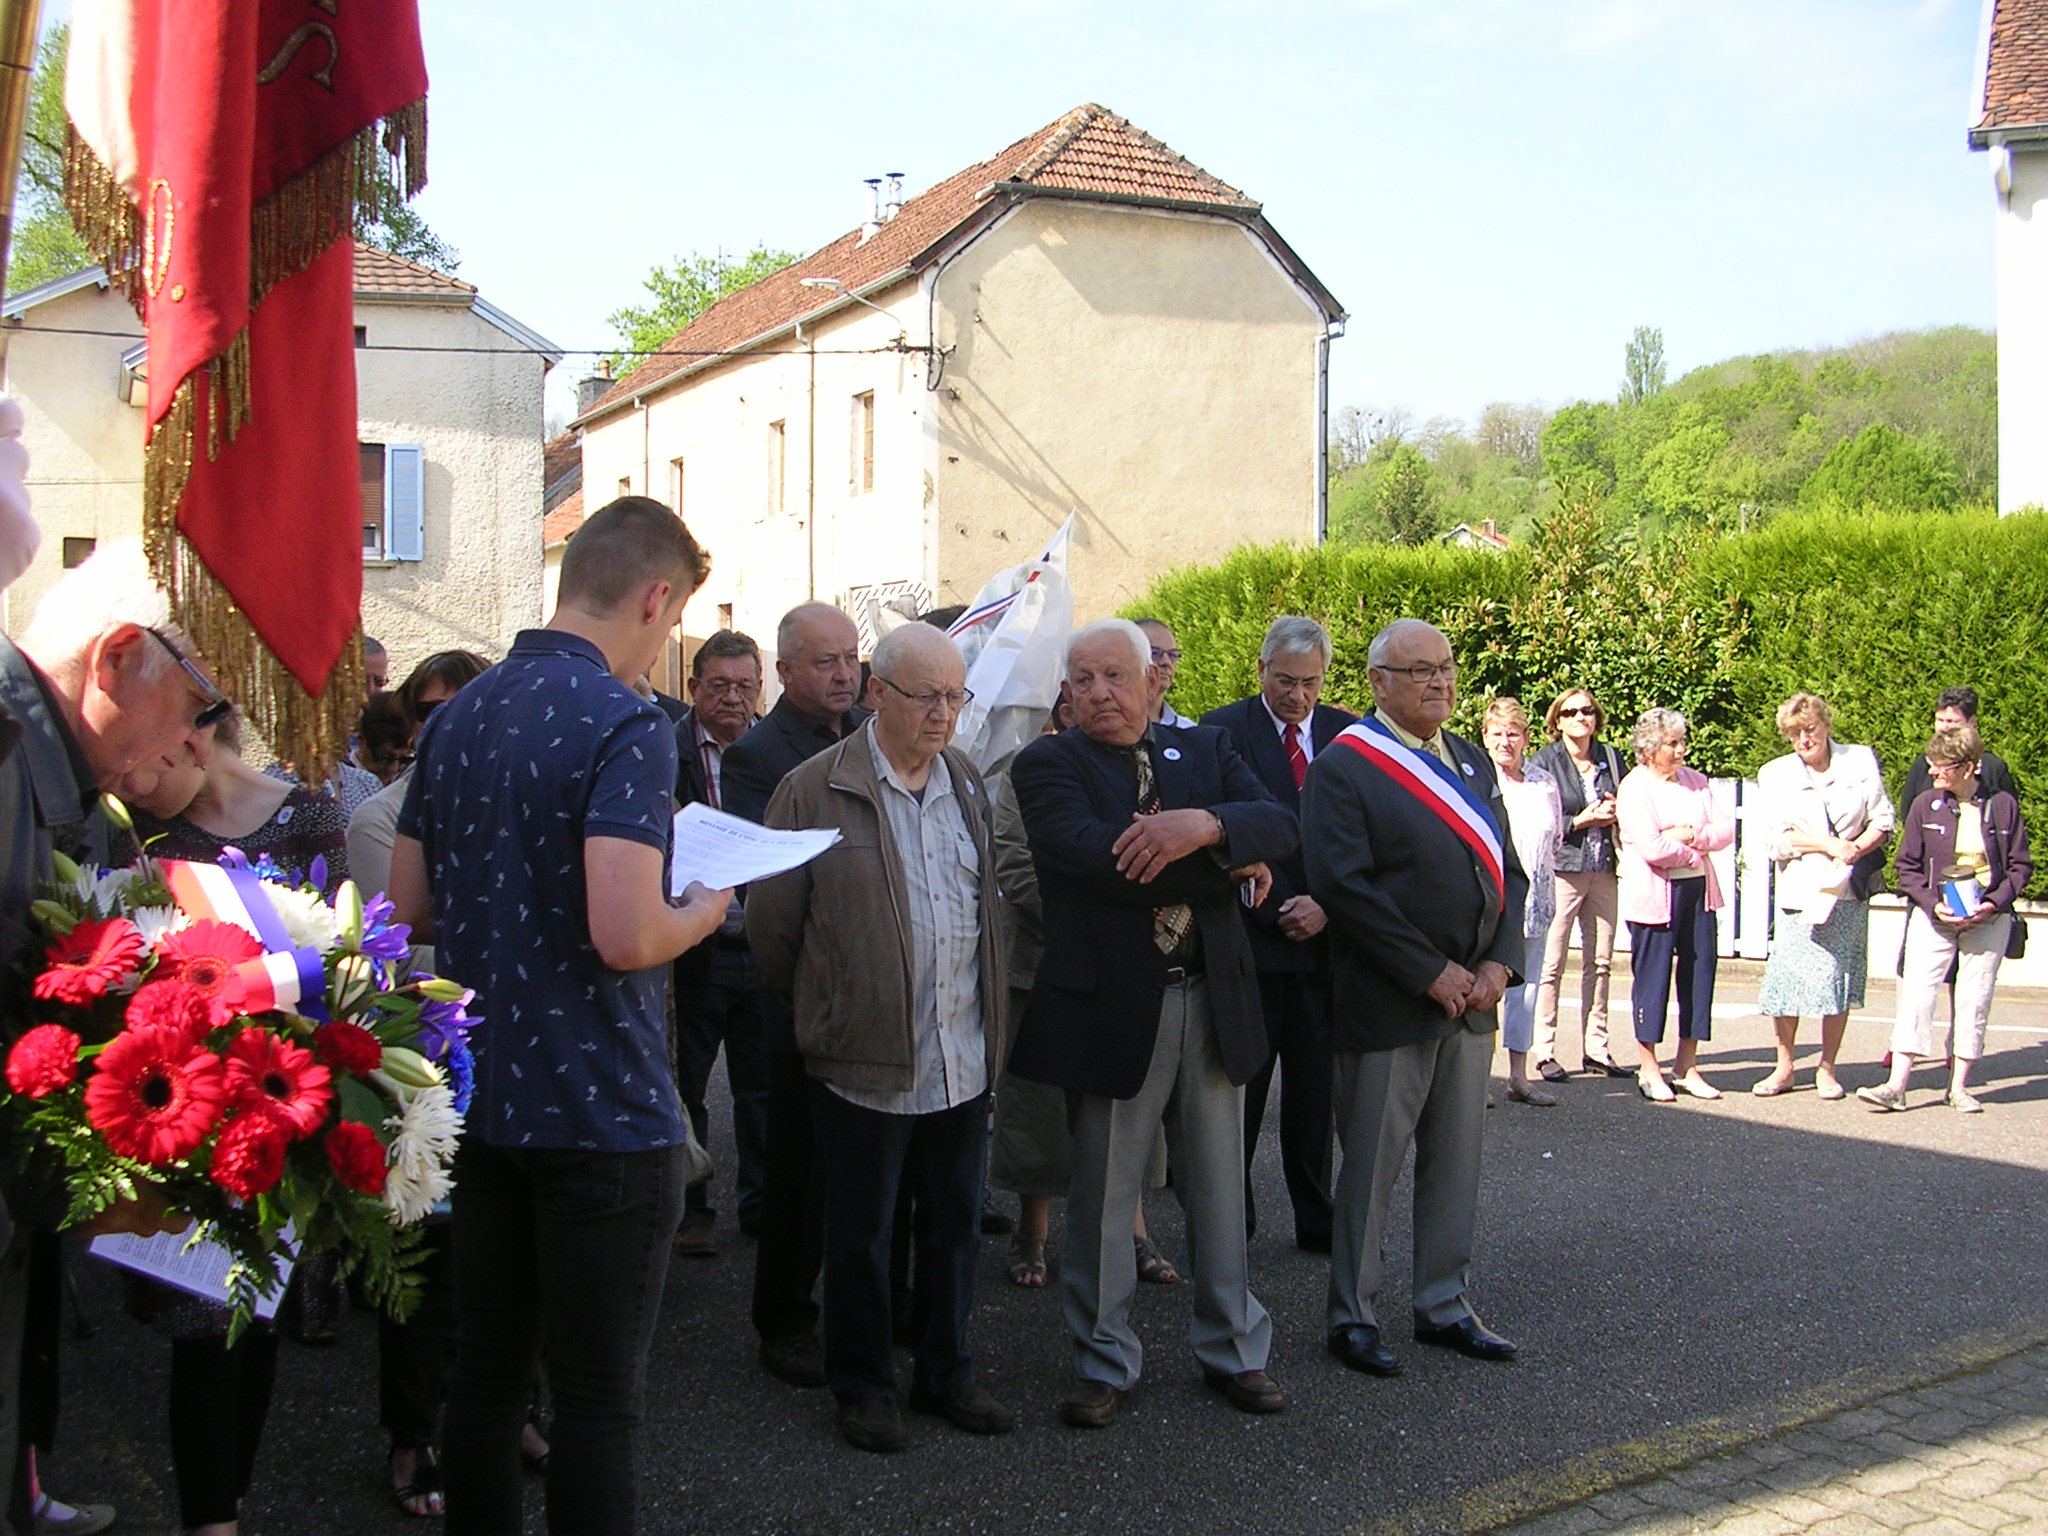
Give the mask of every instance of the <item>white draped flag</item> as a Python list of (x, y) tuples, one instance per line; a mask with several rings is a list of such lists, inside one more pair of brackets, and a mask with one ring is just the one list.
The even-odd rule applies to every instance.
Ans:
[(1074, 602), (1067, 567), (1073, 521), (1070, 515), (1037, 558), (994, 575), (947, 633), (959, 645), (967, 664), (967, 686), (975, 695), (957, 721), (954, 742), (986, 776), (998, 774), (1014, 754), (1038, 735), (1058, 698), (1063, 646), (1074, 626)]

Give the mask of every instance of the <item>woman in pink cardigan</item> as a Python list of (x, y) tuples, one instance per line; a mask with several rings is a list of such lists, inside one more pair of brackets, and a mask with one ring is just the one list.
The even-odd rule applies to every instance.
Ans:
[(1706, 1101), (1721, 1096), (1697, 1071), (1698, 1043), (1710, 1037), (1717, 943), (1717, 912), (1725, 900), (1707, 855), (1733, 842), (1734, 820), (1714, 805), (1706, 778), (1684, 766), (1687, 721), (1678, 711), (1652, 707), (1640, 717), (1630, 739), (1638, 765), (1622, 782), (1617, 797), (1619, 838), (1619, 908), (1631, 934), (1632, 1010), (1639, 1051), (1638, 1087), (1645, 1099), (1673, 1102), (1675, 1091), (1660, 1069), (1655, 1049), (1662, 1042), (1675, 967), (1679, 1004), (1679, 1036), (1673, 1074), (1677, 1088)]

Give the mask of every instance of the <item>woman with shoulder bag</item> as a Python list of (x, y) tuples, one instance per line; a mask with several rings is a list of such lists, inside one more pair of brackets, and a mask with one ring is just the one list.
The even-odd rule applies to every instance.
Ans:
[(1758, 1009), (1774, 1018), (1777, 1060), (1773, 1071), (1750, 1089), (1757, 1097), (1781, 1095), (1793, 1085), (1797, 1026), (1801, 1015), (1820, 1016), (1821, 1052), (1814, 1083), (1820, 1098), (1837, 1101), (1846, 1096), (1835, 1069), (1850, 1010), (1864, 1005), (1867, 974), (1868, 888), (1858, 890), (1857, 867), (1884, 847), (1896, 822), (1874, 751), (1832, 741), (1832, 711), (1826, 700), (1802, 690), (1777, 710), (1776, 725), (1795, 750), (1764, 765), (1757, 775), (1777, 891), (1774, 938), (1758, 996)]

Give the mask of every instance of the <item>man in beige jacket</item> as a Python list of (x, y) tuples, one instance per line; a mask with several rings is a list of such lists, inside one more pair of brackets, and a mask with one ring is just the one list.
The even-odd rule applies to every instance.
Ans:
[(1001, 1067), (1006, 993), (989, 808), (983, 783), (967, 759), (948, 745), (967, 694), (960, 652), (938, 629), (912, 623), (886, 635), (871, 657), (870, 723), (788, 773), (767, 808), (771, 828), (839, 828), (841, 841), (810, 864), (752, 886), (745, 921), (765, 986), (788, 999), (811, 1084), (825, 1176), (825, 1366), (843, 1436), (860, 1450), (895, 1451), (909, 1443), (897, 1406), (891, 1344), (890, 1231), (901, 1184), (909, 1179), (915, 1196), (915, 1299), (920, 1325), (909, 1405), (978, 1434), (1006, 1433), (1016, 1417), (977, 1382), (965, 1342), (976, 1268), (990, 1089)]

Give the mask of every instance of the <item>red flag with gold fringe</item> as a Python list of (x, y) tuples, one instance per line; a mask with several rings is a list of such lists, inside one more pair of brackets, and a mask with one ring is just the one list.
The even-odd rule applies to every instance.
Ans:
[(307, 775), (324, 774), (346, 744), (360, 697), (361, 560), (350, 235), (358, 208), (375, 208), (380, 154), (391, 157), (404, 196), (424, 184), (426, 76), (414, 0), (77, 0), (65, 98), (72, 125), (65, 195), (82, 238), (143, 316), (149, 349), (143, 528), (152, 566), (194, 642), (279, 752)]

